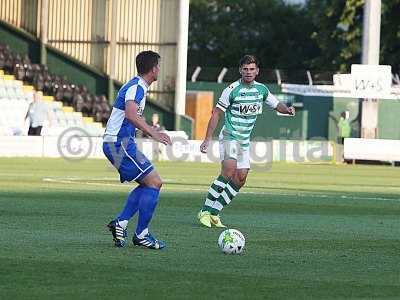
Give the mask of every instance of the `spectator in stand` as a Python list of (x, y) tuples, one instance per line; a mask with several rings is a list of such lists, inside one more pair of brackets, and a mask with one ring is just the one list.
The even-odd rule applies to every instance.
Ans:
[(40, 92), (35, 92), (34, 95), (34, 99), (32, 103), (30, 104), (26, 115), (25, 120), (29, 118), (30, 125), (29, 128), (28, 135), (36, 136), (40, 136), (43, 125), (45, 121), (49, 119), (48, 116), (49, 112), (48, 109), (47, 104), (42, 101), (42, 93)]
[[(152, 128), (156, 130), (157, 131), (161, 131), (165, 130), (165, 127), (160, 125), (159, 120), (159, 115), (157, 113), (153, 113), (152, 115), (151, 124)], [(144, 134), (143, 135), (144, 138), (148, 138), (150, 137)]]
[(165, 130), (165, 127), (160, 125), (159, 120), (159, 115), (157, 113), (153, 113), (152, 118), (152, 124), (150, 125), (154, 126), (152, 127), (158, 131), (162, 131)]

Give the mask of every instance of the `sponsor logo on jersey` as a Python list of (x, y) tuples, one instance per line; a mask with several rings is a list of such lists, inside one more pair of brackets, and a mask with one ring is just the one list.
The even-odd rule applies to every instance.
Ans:
[(257, 115), (262, 113), (262, 104), (260, 103), (250, 103), (246, 104), (240, 104), (239, 111), (241, 115)]

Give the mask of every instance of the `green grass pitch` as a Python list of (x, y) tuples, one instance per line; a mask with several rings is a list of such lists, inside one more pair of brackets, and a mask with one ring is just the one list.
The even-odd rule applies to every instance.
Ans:
[[(157, 163), (156, 167), (164, 179), (160, 202), (151, 225), (151, 232), (167, 241), (167, 250), (153, 251), (136, 247), (131, 244), (122, 250), (113, 248), (110, 235), (105, 226), (121, 209), (128, 193), (135, 184), (120, 184), (115, 171), (104, 160), (90, 160), (71, 162), (60, 159), (2, 158), (0, 162), (0, 299), (277, 299), (400, 299), (400, 168), (372, 166), (285, 164), (256, 167), (249, 175), (247, 185), (222, 215), (222, 221), (239, 230), (246, 236), (246, 253), (239, 256), (224, 255), (217, 247), (217, 238), (222, 230), (201, 228), (197, 223), (196, 216), (210, 183), (218, 173), (219, 166), (212, 164), (178, 163)], [(129, 225), (129, 233), (134, 232), (136, 217)]]

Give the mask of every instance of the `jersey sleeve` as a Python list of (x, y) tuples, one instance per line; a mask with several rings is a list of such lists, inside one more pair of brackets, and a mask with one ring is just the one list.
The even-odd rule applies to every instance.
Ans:
[(139, 85), (134, 85), (130, 87), (129, 88), (126, 92), (125, 97), (125, 102), (130, 101), (135, 101), (139, 106), (144, 97), (144, 89)]
[(224, 113), (229, 106), (230, 104), (230, 96), (233, 88), (230, 86), (228, 86), (228, 87), (224, 89), (220, 97), (217, 102), (216, 107), (220, 108)]
[(274, 109), (276, 108), (279, 103), (279, 101), (272, 93), (268, 91), (268, 94), (265, 100), (265, 103), (270, 107)]

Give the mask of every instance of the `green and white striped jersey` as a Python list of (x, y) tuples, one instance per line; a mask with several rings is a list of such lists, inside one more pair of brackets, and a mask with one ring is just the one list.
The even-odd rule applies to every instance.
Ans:
[(219, 138), (225, 140), (234, 140), (239, 142), (242, 148), (246, 148), (249, 147), (251, 133), (253, 129), (258, 115), (262, 113), (263, 102), (275, 110), (279, 102), (276, 97), (271, 94), (265, 85), (255, 81), (250, 85), (242, 84), (240, 79), (238, 80), (228, 86), (222, 93), (217, 103), (216, 107), (225, 112), (224, 126), (221, 130)]

